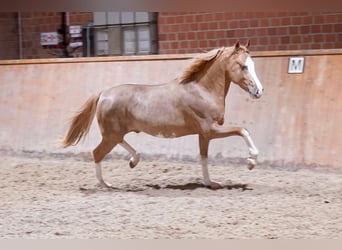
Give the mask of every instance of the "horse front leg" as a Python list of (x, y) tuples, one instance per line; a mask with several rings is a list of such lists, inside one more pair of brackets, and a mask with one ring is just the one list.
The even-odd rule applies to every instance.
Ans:
[(199, 144), (200, 150), (201, 162), (203, 178), (205, 186), (209, 187), (213, 189), (218, 189), (222, 188), (222, 185), (219, 183), (211, 181), (209, 174), (208, 167), (208, 151), (209, 143), (210, 139), (205, 137), (201, 135), (199, 135)]
[(257, 158), (259, 153), (253, 141), (250, 136), (249, 132), (245, 128), (237, 127), (230, 127), (220, 126), (216, 124), (215, 124), (212, 129), (211, 136), (213, 138), (221, 138), (231, 136), (239, 136), (243, 138), (248, 147), (249, 151), (249, 158), (247, 158), (248, 169), (251, 170), (255, 167)]

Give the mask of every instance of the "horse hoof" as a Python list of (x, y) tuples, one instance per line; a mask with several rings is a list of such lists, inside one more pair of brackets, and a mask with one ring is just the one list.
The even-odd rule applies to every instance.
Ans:
[(224, 187), (219, 183), (215, 182), (211, 182), (209, 186), (208, 184), (207, 187), (213, 190), (221, 189)]
[(255, 167), (256, 163), (256, 160), (251, 158), (248, 158), (247, 161), (248, 166), (247, 164), (247, 166), (249, 170), (251, 170)]
[(129, 162), (129, 164), (130, 168), (134, 168), (137, 164), (138, 163), (133, 163), (135, 162), (131, 159)]
[(104, 182), (99, 182), (97, 185), (97, 187), (102, 188), (113, 188), (113, 186), (112, 185), (108, 183), (103, 181)]
[(133, 156), (129, 161), (129, 164), (130, 168), (134, 168), (138, 163), (140, 159), (140, 154), (138, 154), (137, 153), (136, 158), (135, 160)]

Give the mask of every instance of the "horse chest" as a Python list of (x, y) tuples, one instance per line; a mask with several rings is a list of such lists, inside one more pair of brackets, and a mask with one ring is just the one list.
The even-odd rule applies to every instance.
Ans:
[(195, 103), (195, 105), (192, 105), (191, 109), (193, 113), (197, 118), (197, 119), (202, 120), (209, 123), (216, 122), (221, 126), (224, 122), (224, 115), (225, 111), (224, 104), (221, 105), (218, 103), (209, 99), (205, 100), (200, 100)]

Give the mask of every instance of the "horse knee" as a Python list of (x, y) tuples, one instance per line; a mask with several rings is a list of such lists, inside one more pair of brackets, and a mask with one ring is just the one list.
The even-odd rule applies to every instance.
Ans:
[(239, 132), (241, 136), (245, 137), (249, 137), (250, 135), (249, 131), (247, 129), (243, 128), (241, 128)]

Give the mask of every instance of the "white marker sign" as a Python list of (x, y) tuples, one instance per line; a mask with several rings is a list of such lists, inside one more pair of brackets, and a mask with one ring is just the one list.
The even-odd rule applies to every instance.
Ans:
[(303, 73), (304, 69), (304, 57), (291, 57), (289, 58), (288, 67), (288, 73), (290, 74), (294, 74)]
[(45, 32), (40, 34), (40, 44), (44, 46), (45, 45), (57, 45), (59, 41), (59, 38), (57, 32)]

